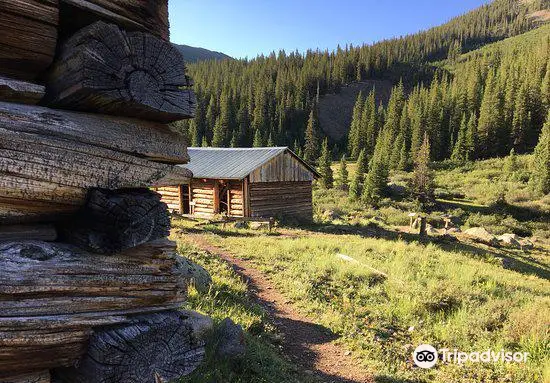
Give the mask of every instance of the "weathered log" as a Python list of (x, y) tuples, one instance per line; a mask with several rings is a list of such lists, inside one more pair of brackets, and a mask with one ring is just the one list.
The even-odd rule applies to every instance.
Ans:
[(129, 116), (166, 123), (195, 116), (196, 99), (193, 91), (187, 88), (191, 85), (189, 78), (185, 75), (185, 67), (182, 55), (172, 44), (142, 32), (124, 32), (116, 25), (97, 22), (81, 30), (63, 44), (49, 76), (44, 102), (50, 106), (61, 108)]
[(50, 372), (48, 370), (35, 373), (25, 374), (14, 376), (7, 377), (3, 378), (0, 378), (0, 383), (50, 383), (51, 381)]
[(26, 133), (30, 135), (35, 135), (35, 140), (40, 141), (44, 138), (55, 138), (78, 143), (91, 145), (109, 149), (163, 163), (184, 164), (189, 160), (185, 139), (180, 135), (169, 130), (165, 125), (141, 120), (103, 115), (79, 113), (58, 110), (37, 106), (33, 106), (0, 102), (0, 128), (14, 133)]
[[(145, 144), (138, 144), (139, 136), (125, 141), (112, 132), (108, 137), (108, 125), (100, 117), (96, 120), (85, 115), (73, 114), (84, 119), (69, 119), (68, 114), (48, 113), (51, 109), (4, 103), (0, 103), (0, 222), (6, 224), (60, 219), (62, 213), (73, 213), (84, 204), (87, 188), (99, 188), (114, 189), (172, 185), (186, 183), (192, 174), (187, 170), (181, 167), (154, 162), (141, 158), (147, 150)], [(124, 140), (130, 136), (131, 125), (121, 125)], [(163, 150), (152, 144), (157, 151), (148, 153), (160, 157)], [(85, 125), (89, 121), (99, 127), (94, 131), (93, 124)], [(90, 126), (90, 133), (87, 137), (85, 129)], [(185, 150), (183, 145), (179, 150), (186, 156)], [(152, 130), (149, 139), (156, 136)]]
[(73, 32), (98, 20), (102, 20), (116, 24), (127, 30), (135, 30), (146, 31), (167, 41), (169, 41), (168, 0), (142, 1), (144, 0), (61, 0), (61, 10), (63, 29), (68, 30)]
[[(98, 331), (92, 335), (87, 352), (79, 361), (77, 367), (58, 369), (54, 373), (61, 382), (72, 383), (99, 383), (108, 382), (147, 383), (170, 382), (189, 374), (197, 368), (204, 358), (205, 352), (205, 344), (196, 328), (196, 317), (190, 317), (184, 312), (173, 311), (135, 317), (128, 323), (104, 330)], [(199, 320), (208, 323), (205, 327), (211, 327), (211, 321)]]
[(28, 240), (55, 241), (57, 238), (57, 232), (54, 226), (45, 224), (38, 225), (16, 225), (0, 226), (0, 242), (9, 241)]
[(62, 240), (88, 250), (102, 254), (110, 254), (134, 247), (153, 240), (168, 237), (170, 229), (170, 218), (166, 204), (161, 202), (159, 194), (147, 189), (132, 189), (115, 191), (96, 189), (91, 189), (89, 193), (85, 206), (74, 216), (59, 225)]
[(43, 98), (45, 91), (45, 87), (41, 85), (12, 79), (5, 77), (0, 77), (0, 101), (14, 102), (28, 104), (36, 104)]
[(14, 0), (10, 1), (4, 0), (0, 2), (0, 74), (26, 80), (34, 80), (49, 67), (55, 54), (57, 39), (57, 29), (59, 16), (57, 0)]
[(188, 271), (182, 267), (175, 249), (175, 244), (167, 240), (159, 240), (110, 256), (88, 253), (70, 245), (35, 241), (11, 242), (0, 243), (0, 337), (0, 378), (17, 374), (43, 370), (58, 366), (69, 366), (86, 351), (86, 342), (93, 327), (126, 323), (128, 315), (175, 309), (185, 302)]

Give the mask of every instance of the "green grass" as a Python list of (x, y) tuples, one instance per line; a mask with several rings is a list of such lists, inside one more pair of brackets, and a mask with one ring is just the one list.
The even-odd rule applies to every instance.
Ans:
[[(345, 191), (314, 189), (314, 225), (291, 228), (279, 227), (279, 235), (243, 229), (204, 226), (207, 240), (251, 262), (270, 277), (277, 287), (300, 311), (340, 336), (339, 342), (373, 374), (378, 382), (550, 382), (550, 266), (548, 259), (550, 244), (550, 196), (536, 195), (529, 185), (530, 156), (518, 156), (518, 167), (510, 172), (503, 158), (458, 165), (447, 162), (434, 164), (438, 199), (428, 210), (428, 221), (437, 227), (443, 214), (451, 214), (462, 229), (481, 225), (496, 234), (511, 232), (530, 237), (537, 247), (529, 252), (504, 248), (494, 248), (467, 241), (455, 242), (435, 239), (427, 243), (418, 243), (414, 235), (398, 232), (395, 227), (409, 225), (408, 211), (418, 211), (418, 204), (405, 195), (384, 199), (377, 208), (349, 199)], [(253, 304), (246, 295), (246, 287), (225, 264), (199, 252), (192, 252), (192, 258), (211, 271), (215, 281), (214, 289), (206, 297), (191, 293), (190, 307), (213, 316), (217, 321), (228, 315), (245, 327), (252, 347), (243, 366), (216, 366), (211, 373), (207, 366), (198, 372), (213, 381), (224, 376), (232, 376), (232, 381), (261, 382), (306, 381), (278, 352), (277, 337), (261, 309)], [(491, 349), (530, 352), (529, 362), (525, 364), (473, 364), (461, 366), (439, 363), (436, 369), (424, 370), (413, 367), (411, 353), (421, 342), (467, 352)], [(391, 175), (392, 183), (406, 186), (412, 174), (400, 172)], [(195, 224), (177, 220), (173, 223), (184, 230)], [(337, 253), (353, 257), (357, 262), (351, 263), (341, 260)], [(351, 163), (348, 168), (352, 177), (355, 167)]]
[(253, 302), (248, 293), (246, 283), (223, 261), (189, 245), (182, 241), (178, 241), (179, 252), (191, 260), (205, 267), (213, 277), (213, 284), (209, 292), (205, 294), (199, 294), (194, 288), (190, 287), (188, 302), (185, 308), (203, 313), (213, 318), (216, 325), (227, 317), (231, 318), (234, 322), (241, 325), (245, 331), (247, 348), (246, 354), (241, 360), (231, 361), (221, 361), (215, 357), (214, 350), (216, 344), (214, 333), (209, 340), (206, 360), (200, 368), (191, 375), (180, 380), (180, 383), (276, 383), (298, 382), (315, 383), (312, 378), (303, 376), (299, 370), (280, 354), (278, 342), (278, 336), (269, 321), (263, 308)]
[[(364, 366), (372, 371), (379, 381), (401, 381), (405, 379), (421, 382), (538, 382), (549, 373), (550, 343), (548, 323), (550, 316), (550, 282), (542, 278), (505, 269), (499, 260), (484, 252), (476, 253), (430, 244), (426, 245), (398, 240), (367, 238), (360, 235), (345, 235), (325, 234), (313, 231), (285, 229), (286, 236), (266, 235), (251, 231), (232, 229), (216, 230), (207, 237), (211, 242), (253, 262), (258, 268), (270, 276), (276, 285), (301, 311), (341, 336), (340, 340)], [(463, 351), (483, 351), (489, 348), (530, 352), (528, 364), (473, 364), (460, 367), (452, 364), (441, 364), (429, 371), (413, 368), (410, 353), (419, 343), (428, 343), (438, 347), (458, 348)], [(340, 253), (353, 257), (361, 263), (348, 263), (336, 257)], [(239, 312), (230, 300), (227, 312)], [(198, 308), (211, 306), (200, 299), (196, 303)], [(382, 277), (371, 268), (387, 273), (388, 278)], [(255, 321), (244, 315), (243, 323)], [(216, 313), (217, 308), (202, 310)]]

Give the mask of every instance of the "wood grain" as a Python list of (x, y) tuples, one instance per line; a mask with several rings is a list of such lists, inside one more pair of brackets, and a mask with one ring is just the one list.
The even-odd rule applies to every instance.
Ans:
[(60, 108), (128, 116), (165, 123), (188, 118), (195, 117), (196, 99), (192, 90), (188, 88), (191, 83), (185, 72), (184, 60), (180, 52), (170, 43), (143, 32), (124, 32), (116, 25), (97, 22), (79, 31), (62, 45), (49, 76), (45, 101), (48, 105)]
[(167, 240), (157, 240), (111, 256), (92, 254), (66, 244), (35, 241), (7, 242), (0, 243), (0, 348), (0, 378), (21, 373), (39, 371), (57, 366), (69, 366), (86, 351), (86, 342), (93, 327), (126, 323), (130, 314), (160, 311), (177, 307), (185, 301), (187, 285), (187, 272), (178, 261), (174, 243)]

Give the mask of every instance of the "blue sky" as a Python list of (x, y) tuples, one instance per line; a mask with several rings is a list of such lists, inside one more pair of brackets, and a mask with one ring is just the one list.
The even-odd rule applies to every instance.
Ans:
[(252, 58), (261, 53), (268, 54), (274, 50), (284, 49), (288, 52), (296, 49), (303, 51), (316, 48), (333, 50), (340, 44), (352, 43), (356, 45), (375, 42), (384, 39), (411, 33), (437, 25), (488, 2), (488, 0), (319, 0), (170, 0), (171, 40), (176, 43), (200, 47), (223, 52), (236, 58), (248, 57)]

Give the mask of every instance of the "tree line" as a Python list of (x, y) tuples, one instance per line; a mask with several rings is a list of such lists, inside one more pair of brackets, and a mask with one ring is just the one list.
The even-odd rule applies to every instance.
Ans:
[[(306, 143), (306, 133), (310, 125), (318, 129), (315, 108), (319, 97), (327, 93), (338, 92), (342, 86), (351, 82), (380, 77), (403, 78), (404, 84), (415, 84), (422, 80), (428, 84), (433, 77), (434, 68), (426, 62), (446, 58), (457, 59), (461, 52), (469, 51), (489, 42), (523, 33), (536, 25), (526, 14), (548, 6), (549, 0), (536, 0), (527, 4), (522, 4), (515, 0), (496, 0), (443, 25), (417, 34), (389, 40), (372, 45), (339, 47), (333, 52), (313, 50), (302, 54), (295, 52), (287, 53), (283, 51), (253, 59), (200, 62), (189, 66), (189, 73), (194, 80), (198, 102), (196, 119), (178, 124), (178, 128), (186, 134), (192, 146), (254, 146), (283, 145), (292, 147), (297, 151), (306, 151), (314, 145)], [(318, 158), (321, 142), (319, 130), (314, 134), (316, 141), (314, 158)], [(450, 82), (450, 78), (439, 78), (438, 84)]]

